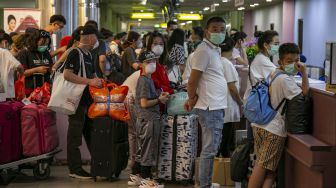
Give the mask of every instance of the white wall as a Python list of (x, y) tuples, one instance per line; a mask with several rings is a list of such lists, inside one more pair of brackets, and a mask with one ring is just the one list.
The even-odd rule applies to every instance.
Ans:
[(298, 31), (298, 19), (303, 19), (303, 53), (307, 58), (307, 64), (316, 66), (323, 67), (323, 63), (325, 58), (325, 41), (336, 41), (336, 0), (296, 0), (295, 5), (295, 17), (294, 38), (295, 42), (298, 42), (297, 29)]
[(281, 41), (282, 33), (282, 26), (283, 8), (282, 3), (268, 7), (257, 9), (252, 12), (252, 26), (254, 31), (254, 26), (257, 25), (259, 31), (263, 31), (270, 30), (270, 24), (273, 23), (274, 23), (274, 30), (278, 32), (280, 37), (280, 41)]

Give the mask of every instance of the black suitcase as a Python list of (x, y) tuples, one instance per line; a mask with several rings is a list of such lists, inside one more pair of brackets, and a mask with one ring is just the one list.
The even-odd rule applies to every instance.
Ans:
[(126, 123), (119, 121), (113, 120), (109, 117), (101, 117), (93, 119), (93, 128), (91, 134), (91, 146), (90, 144), (91, 152), (91, 174), (95, 181), (97, 176), (109, 178), (111, 181), (114, 177), (118, 178), (122, 170), (123, 170), (127, 167), (128, 159), (128, 128)]

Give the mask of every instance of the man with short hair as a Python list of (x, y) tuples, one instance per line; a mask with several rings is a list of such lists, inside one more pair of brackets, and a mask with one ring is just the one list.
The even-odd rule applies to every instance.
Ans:
[[(49, 24), (43, 29), (45, 30), (51, 34), (51, 35), (54, 34), (58, 33), (59, 31), (63, 29), (66, 24), (66, 20), (64, 16), (62, 15), (54, 15), (50, 17), (50, 19)], [(61, 53), (64, 53), (66, 50), (66, 46), (59, 48), (54, 51), (50, 51), (51, 58)]]
[(166, 30), (168, 34), (168, 38), (169, 38), (174, 30), (178, 28), (178, 23), (174, 21), (170, 21), (172, 20), (168, 21)]
[(117, 55), (121, 58), (122, 53), (123, 51), (122, 44), (125, 42), (127, 34), (126, 32), (120, 32), (122, 33), (118, 33), (114, 38), (110, 45), (111, 50), (112, 54), (116, 54)]
[[(88, 146), (90, 145), (90, 134), (92, 126), (92, 121), (87, 115), (88, 109), (92, 102), (89, 91), (88, 86), (91, 86), (99, 88), (102, 86), (102, 81), (96, 77), (93, 61), (90, 51), (96, 43), (97, 39), (97, 30), (90, 26), (85, 26), (80, 35), (80, 43), (78, 47), (70, 51), (68, 56), (65, 62), (64, 75), (64, 79), (77, 84), (83, 84), (88, 85), (85, 89), (82, 96), (78, 107), (75, 114), (68, 116), (69, 125), (68, 129), (67, 138), (67, 153), (68, 165), (70, 173), (69, 176), (74, 178), (83, 179), (90, 179), (91, 175), (87, 172), (82, 169), (81, 153), (80, 152), (79, 147), (82, 143), (82, 135), (84, 135), (85, 140)], [(85, 63), (86, 78), (77, 75), (80, 69), (80, 56), (83, 55), (84, 65)]]
[(11, 37), (6, 33), (0, 33), (0, 48), (1, 48), (9, 50), (9, 48), (12, 42)]
[(195, 107), (197, 112), (202, 130), (202, 149), (200, 157), (199, 175), (200, 185), (201, 188), (210, 188), (212, 184), (212, 175), (214, 158), (217, 153), (221, 140), (222, 132), (224, 121), (224, 109), (227, 108), (227, 83), (225, 79), (221, 56), (221, 50), (219, 46), (224, 40), (226, 31), (225, 22), (221, 17), (213, 17), (208, 20), (205, 32), (205, 38), (195, 51), (192, 60), (191, 58), (192, 69), (187, 88), (189, 98), (185, 105), (185, 108), (190, 111)]

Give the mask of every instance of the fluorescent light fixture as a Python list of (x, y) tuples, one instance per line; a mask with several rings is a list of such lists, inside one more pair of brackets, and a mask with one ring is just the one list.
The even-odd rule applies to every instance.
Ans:
[(180, 23), (181, 27), (182, 26), (186, 25), (186, 23)]
[(173, 21), (177, 22), (178, 21), (175, 17), (173, 20)]
[(259, 3), (254, 3), (254, 6), (259, 6)]
[(250, 4), (250, 7), (255, 7), (255, 5), (254, 4)]
[(155, 17), (154, 13), (147, 13), (149, 12), (145, 13), (146, 12), (142, 13), (132, 13), (131, 16), (132, 19), (154, 19)]
[(144, 12), (144, 10), (140, 10), (140, 12)]
[(176, 6), (179, 6), (181, 4), (177, 3), (176, 2)]
[(195, 12), (191, 11), (190, 14), (193, 14)]
[(138, 19), (139, 22), (143, 21), (141, 20), (143, 19)]
[(206, 11), (210, 9), (209, 7), (206, 7), (202, 10)]
[(228, 0), (222, 0), (223, 4), (224, 3), (228, 2)]
[(148, 0), (142, 0), (140, 4), (142, 5), (146, 5), (147, 1)]
[(239, 7), (238, 10), (244, 10), (246, 8), (243, 7)]
[(214, 6), (219, 6), (219, 4), (217, 3), (215, 3)]
[(266, 2), (272, 2), (272, 0), (266, 0)]
[(160, 24), (161, 28), (167, 28), (167, 23), (162, 23)]
[(178, 14), (177, 17), (178, 20), (186, 20), (188, 21), (193, 20), (203, 20), (203, 15), (199, 14)]
[(159, 28), (160, 26), (160, 24), (155, 24), (154, 26), (155, 28)]
[(192, 23), (192, 21), (188, 21), (185, 23), (190, 24)]

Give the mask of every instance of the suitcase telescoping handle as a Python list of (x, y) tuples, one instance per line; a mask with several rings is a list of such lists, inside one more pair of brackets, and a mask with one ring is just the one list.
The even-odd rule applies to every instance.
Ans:
[(42, 83), (44, 83), (45, 82), (44, 77), (45, 74), (41, 73), (34, 73), (33, 75), (33, 79), (34, 89), (36, 89), (36, 78), (37, 76), (41, 76), (42, 78)]

